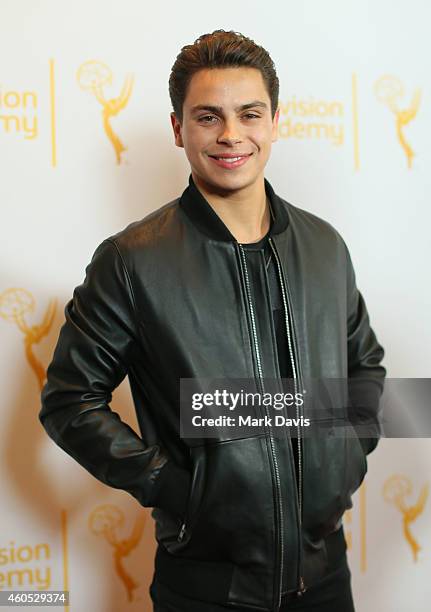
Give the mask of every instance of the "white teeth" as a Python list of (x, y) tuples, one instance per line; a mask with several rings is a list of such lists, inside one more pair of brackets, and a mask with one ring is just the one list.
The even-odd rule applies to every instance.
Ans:
[(216, 159), (220, 160), (221, 158), (224, 161), (229, 163), (234, 162), (240, 159), (242, 159), (242, 157), (228, 158), (223, 158), (217, 157)]

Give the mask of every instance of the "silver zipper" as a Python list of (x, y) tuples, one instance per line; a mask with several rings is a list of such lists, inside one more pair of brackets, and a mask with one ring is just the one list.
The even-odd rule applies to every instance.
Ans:
[(181, 526), (181, 528), (179, 534), (177, 538), (177, 541), (180, 542), (182, 541), (185, 534), (186, 528), (186, 523), (183, 523)]
[[(189, 520), (190, 504), (191, 502), (189, 497), (188, 503), (183, 517), (183, 522), (180, 528), (180, 529), (179, 533), (177, 537), (177, 541), (180, 542), (182, 541), (186, 532), (188, 520)], [(192, 447), (189, 447), (189, 452), (191, 458), (192, 456)]]
[[(269, 436), (277, 487), (277, 498), (280, 521), (279, 530), (280, 556), (280, 567), (277, 597), (278, 602), (277, 607), (279, 608), (281, 604), (282, 578), (283, 572), (284, 548), (283, 525), (283, 512), (280, 476), (277, 460), (273, 436), (271, 430), (269, 430)], [(240, 250), (244, 273), (248, 303), (249, 307), (252, 329), (252, 333), (256, 357), (258, 372), (262, 391), (264, 391), (263, 375), (256, 326), (253, 304), (252, 303), (249, 279), (246, 260), (244, 250), (241, 244), (237, 243)]]
[[(295, 395), (298, 391), (298, 382), (299, 378), (295, 363), (292, 339), (292, 335), (288, 312), (289, 312), (286, 291), (281, 266), (280, 259), (270, 236), (268, 239), (276, 261), (282, 294), (285, 319), (285, 324), (287, 336), (289, 353), (294, 381), (294, 385)], [(297, 428), (298, 442), (298, 495), (299, 517), (299, 525), (302, 526), (302, 507), (303, 485), (302, 456), (302, 443), (300, 421), (300, 412), (298, 404), (296, 407), (296, 418), (298, 422)], [(299, 577), (299, 584), (298, 595), (302, 595), (306, 590), (302, 576)]]

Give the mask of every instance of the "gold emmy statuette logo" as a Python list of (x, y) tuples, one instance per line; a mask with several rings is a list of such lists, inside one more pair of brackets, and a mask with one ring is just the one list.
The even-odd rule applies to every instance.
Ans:
[(393, 76), (382, 76), (375, 84), (374, 88), (375, 94), (378, 100), (386, 105), (395, 116), (397, 137), (406, 155), (407, 159), (408, 167), (412, 168), (412, 160), (415, 154), (405, 138), (403, 132), (403, 128), (416, 117), (419, 107), (421, 93), (418, 88), (414, 93), (410, 107), (403, 110), (398, 109), (398, 100), (404, 96), (404, 88), (400, 80)]
[(106, 99), (103, 92), (103, 88), (107, 85), (111, 85), (113, 77), (112, 72), (108, 66), (98, 61), (92, 60), (84, 63), (80, 66), (77, 72), (77, 80), (81, 89), (91, 92), (102, 106), (102, 113), (104, 130), (114, 148), (116, 156), (117, 164), (121, 164), (121, 155), (127, 149), (112, 129), (110, 119), (126, 107), (130, 98), (133, 86), (133, 76), (129, 75), (126, 78), (123, 87), (119, 96), (115, 98)]
[(147, 516), (143, 513), (137, 517), (131, 533), (129, 537), (121, 539), (117, 536), (116, 530), (124, 525), (125, 515), (118, 507), (111, 505), (103, 505), (95, 508), (89, 518), (89, 528), (94, 534), (103, 536), (113, 549), (113, 559), (116, 572), (124, 584), (127, 591), (127, 596), (129, 601), (133, 601), (133, 592), (139, 585), (126, 571), (122, 564), (122, 559), (130, 554), (131, 551), (136, 548), (142, 537)]
[(24, 335), (24, 344), (26, 357), (36, 376), (41, 390), (43, 387), (46, 374), (45, 369), (37, 358), (33, 353), (33, 345), (39, 343), (43, 337), (49, 333), (53, 322), (56, 308), (56, 299), (51, 300), (46, 310), (43, 320), (40, 324), (28, 325), (24, 317), (27, 313), (35, 311), (35, 302), (34, 298), (30, 292), (21, 288), (10, 288), (0, 294), (0, 314), (3, 318), (16, 324), (20, 330)]
[(416, 504), (408, 507), (405, 500), (406, 496), (411, 495), (412, 491), (412, 484), (409, 478), (403, 475), (395, 475), (387, 479), (383, 487), (383, 494), (385, 501), (394, 505), (401, 513), (403, 517), (403, 533), (412, 550), (414, 560), (416, 563), (418, 552), (422, 548), (413, 536), (410, 530), (410, 523), (414, 522), (423, 511), (427, 500), (429, 489), (428, 483), (423, 486)]

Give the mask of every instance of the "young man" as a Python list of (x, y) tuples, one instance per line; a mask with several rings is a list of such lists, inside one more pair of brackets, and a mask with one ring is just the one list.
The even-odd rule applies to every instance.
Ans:
[[(375, 413), (384, 382), (383, 351), (370, 326), (366, 306), (356, 284), (350, 257), (341, 236), (327, 223), (278, 197), (263, 173), (277, 134), (279, 84), (269, 53), (241, 34), (218, 30), (181, 49), (170, 76), (171, 118), (176, 145), (184, 148), (192, 170), (184, 194), (100, 243), (86, 271), (86, 277), (64, 309), (66, 316), (42, 394), (41, 422), (53, 440), (105, 484), (128, 491), (144, 506), (153, 508), (158, 545), (151, 593), (156, 611), (206, 612), (226, 610), (257, 610), (277, 612), (291, 609), (350, 612), (353, 606), (341, 518), (366, 472), (366, 454), (374, 448), (378, 440), (335, 436), (274, 435), (274, 431), (198, 442), (179, 436), (180, 379), (251, 379), (263, 390), (266, 379), (293, 379), (297, 386), (309, 379), (366, 379), (367, 412)], [(128, 375), (142, 438), (110, 410), (111, 391)]]

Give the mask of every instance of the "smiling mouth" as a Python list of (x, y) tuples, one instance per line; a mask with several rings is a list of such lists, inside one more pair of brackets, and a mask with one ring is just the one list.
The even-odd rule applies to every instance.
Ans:
[(228, 163), (234, 163), (238, 161), (248, 157), (252, 155), (252, 153), (248, 154), (238, 155), (237, 156), (229, 155), (219, 155), (221, 156), (214, 155), (209, 155), (211, 158)]

